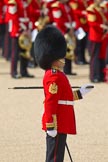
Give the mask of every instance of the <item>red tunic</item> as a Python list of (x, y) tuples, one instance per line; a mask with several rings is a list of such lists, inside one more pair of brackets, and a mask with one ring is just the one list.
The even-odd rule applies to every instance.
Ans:
[(41, 13), (40, 12), (40, 7), (37, 1), (36, 0), (32, 0), (28, 7), (28, 16), (32, 24), (32, 29), (35, 29), (36, 28), (35, 23), (39, 18)]
[(104, 59), (105, 60), (106, 59), (106, 55), (107, 51), (105, 50), (107, 50), (108, 42), (108, 33), (105, 38), (104, 36), (104, 40), (103, 38), (101, 47), (100, 51), (99, 56), (100, 59)]
[[(108, 42), (108, 32), (107, 30), (104, 34), (101, 47), (99, 57), (101, 59), (106, 59), (107, 50)], [(108, 2), (102, 2), (101, 5), (102, 10), (104, 14), (105, 15), (107, 20), (107, 25), (108, 23)]]
[(53, 21), (52, 9), (51, 5), (52, 7), (52, 4), (56, 2), (56, 0), (43, 0), (41, 3), (41, 7), (43, 11), (44, 15), (44, 16), (48, 16), (49, 18), (49, 23), (52, 23)]
[(100, 7), (96, 7), (95, 4), (93, 4), (89, 6), (87, 10), (88, 14), (87, 16), (89, 25), (89, 38), (91, 41), (100, 42), (102, 41), (103, 35), (104, 30), (100, 27), (100, 25), (105, 23), (105, 20), (103, 18), (104, 14), (102, 12)]
[(74, 17), (70, 4), (70, 2), (64, 3), (62, 3), (58, 1), (54, 3), (53, 3), (51, 7), (52, 7), (52, 11), (53, 21), (58, 29), (59, 29), (64, 33), (66, 33), (68, 28), (71, 28), (72, 26), (73, 21), (74, 23)]
[[(20, 18), (21, 18), (28, 20), (22, 23), (26, 26), (26, 30), (28, 29), (33, 30), (35, 27), (34, 22), (39, 18), (40, 14), (39, 6), (38, 5), (36, 1), (35, 0), (27, 1), (22, 0), (18, 1), (20, 0), (15, 0), (16, 3), (8, 3), (8, 0), (5, 0), (5, 2), (7, 5), (6, 17), (5, 21), (8, 22), (11, 20), (12, 24), (11, 28), (11, 32), (10, 33), (12, 37), (18, 37), (20, 33), (21, 29), (20, 25), (21, 23)], [(24, 5), (24, 1), (26, 4), (28, 5)]]
[(70, 3), (73, 11), (76, 24), (76, 29), (79, 29), (77, 28), (82, 27), (84, 31), (88, 32), (89, 28), (86, 15), (86, 11), (87, 5), (88, 7), (90, 3), (88, 0), (85, 5), (84, 1), (80, 0), (71, 0)]
[(4, 18), (5, 20), (5, 10), (6, 6), (4, 2), (4, 0), (0, 0), (0, 24), (5, 23)]
[[(46, 71), (43, 79), (44, 92), (45, 96), (44, 107), (44, 111), (42, 119), (42, 128), (43, 130), (47, 130), (47, 125), (53, 125), (54, 122), (57, 124), (57, 129), (58, 133), (71, 134), (76, 134), (76, 125), (75, 118), (74, 109), (73, 105), (60, 104), (58, 103), (60, 100), (65, 101), (73, 101), (73, 93), (71, 87), (67, 78), (64, 74), (64, 73), (58, 70), (52, 70), (52, 69)], [(55, 119), (57, 119), (55, 122), (54, 119), (54, 115), (56, 117)]]

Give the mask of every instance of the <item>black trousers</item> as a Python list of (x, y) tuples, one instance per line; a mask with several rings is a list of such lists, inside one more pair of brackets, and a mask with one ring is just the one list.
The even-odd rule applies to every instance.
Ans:
[(18, 71), (16, 70), (18, 70), (17, 66), (18, 68), (19, 54), (19, 50), (18, 39), (19, 38), (15, 37), (10, 38), (12, 39), (12, 46), (11, 53), (12, 51), (11, 56), (11, 75), (14, 76), (12, 75), (17, 75)]
[(2, 50), (2, 54), (3, 56), (4, 46), (4, 42), (5, 32), (6, 28), (5, 30), (6, 27), (5, 24), (0, 24), (0, 47)]
[(34, 52), (34, 42), (32, 42), (32, 47), (30, 53), (31, 51), (31, 57), (32, 55), (34, 65), (37, 66), (37, 63)]
[(76, 46), (75, 50), (76, 60), (77, 62), (81, 62), (85, 63), (86, 61), (85, 50), (87, 46), (88, 40), (88, 35), (86, 32), (86, 36), (82, 39), (80, 40), (76, 39)]
[(106, 53), (106, 57), (105, 64), (108, 65), (108, 44), (107, 46)]
[(63, 70), (65, 74), (70, 74), (72, 70), (72, 60), (66, 59), (65, 60), (65, 65)]
[(50, 136), (47, 134), (46, 137), (46, 149), (47, 147), (46, 154), (46, 162), (63, 162), (64, 160), (65, 148), (67, 136), (66, 134), (59, 134), (54, 138)]
[(4, 41), (5, 29), (5, 24), (0, 24), (0, 48), (3, 48), (4, 46)]
[(20, 55), (21, 50), (18, 43), (18, 38), (17, 37), (13, 37), (12, 40), (12, 48), (11, 63), (11, 75), (14, 76), (12, 75), (17, 75), (18, 73), (18, 61), (20, 61), (20, 74), (23, 76), (27, 74), (28, 73), (27, 68), (28, 64), (28, 60), (24, 58), (21, 56)]
[(5, 29), (4, 42), (3, 55), (6, 59), (6, 60), (10, 60), (11, 59), (12, 49), (12, 37), (10, 35), (8, 22), (7, 24), (6, 22)]
[(101, 46), (101, 43), (100, 42), (96, 43), (98, 42), (91, 42), (91, 46), (90, 57), (91, 57), (90, 62), (90, 79), (92, 82), (95, 78), (96, 79), (100, 81), (103, 81), (104, 77), (103, 68), (104, 70), (105, 64), (105, 60), (100, 58), (99, 57), (100, 50)]
[(20, 74), (23, 76), (28, 74), (28, 69), (27, 71), (28, 63), (28, 59), (24, 58), (25, 57), (20, 56)]

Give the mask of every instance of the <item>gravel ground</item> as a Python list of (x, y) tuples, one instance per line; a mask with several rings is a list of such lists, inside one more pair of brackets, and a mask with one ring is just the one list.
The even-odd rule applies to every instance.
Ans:
[[(32, 69), (28, 69), (30, 73), (36, 76), (34, 79), (22, 79), (16, 80), (11, 78), (10, 73), (10, 62), (5, 61), (3, 58), (0, 58), (0, 162), (45, 162), (45, 152), (46, 148), (45, 143), (45, 133), (41, 129), (41, 117), (43, 109), (43, 102), (44, 98), (42, 90), (16, 90), (8, 89), (9, 87), (20, 86), (38, 86), (42, 85), (42, 78), (44, 71), (39, 68)], [(73, 136), (69, 135), (67, 142), (74, 162), (108, 162), (108, 83), (96, 83), (93, 91), (86, 95), (83, 100), (76, 101), (75, 106), (75, 110), (77, 126), (77, 135)], [(89, 65), (73, 65), (73, 71), (77, 72), (78, 76), (68, 76), (72, 86), (79, 86), (90, 82), (88, 77), (89, 71)], [(70, 159), (66, 150), (64, 162), (70, 162)]]

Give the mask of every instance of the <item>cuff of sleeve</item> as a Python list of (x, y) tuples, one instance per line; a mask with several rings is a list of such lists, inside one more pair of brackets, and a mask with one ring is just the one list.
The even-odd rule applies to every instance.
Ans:
[(74, 100), (78, 100), (83, 98), (81, 93), (80, 90), (76, 90), (75, 92), (74, 90)]
[(53, 129), (57, 130), (57, 119), (55, 114), (52, 115), (53, 121), (50, 123), (46, 123), (46, 126), (47, 130), (53, 130)]
[(46, 123), (46, 126), (47, 130), (53, 130), (54, 128), (54, 123)]

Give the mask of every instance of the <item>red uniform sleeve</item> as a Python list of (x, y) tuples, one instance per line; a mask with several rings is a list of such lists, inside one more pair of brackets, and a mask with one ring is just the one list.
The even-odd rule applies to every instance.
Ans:
[(60, 84), (59, 84), (57, 75), (50, 75), (46, 77), (44, 81), (44, 87), (45, 99), (44, 104), (46, 117), (45, 115), (46, 123), (46, 125), (47, 129), (51, 129), (52, 127), (52, 129), (57, 127), (56, 114), (58, 106), (59, 92)]

